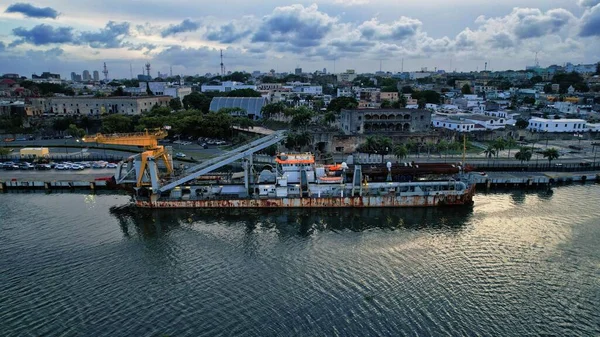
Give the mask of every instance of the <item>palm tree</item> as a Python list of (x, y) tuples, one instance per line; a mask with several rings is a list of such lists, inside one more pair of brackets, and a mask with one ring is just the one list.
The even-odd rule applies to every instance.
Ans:
[(548, 159), (550, 165), (552, 160), (559, 158), (560, 155), (557, 149), (555, 148), (549, 148), (551, 149), (546, 149), (546, 150), (542, 152), (543, 157)]
[(485, 153), (487, 158), (490, 158), (495, 155), (496, 151), (496, 149), (493, 145), (489, 145), (488, 148), (483, 152)]
[(408, 151), (405, 145), (401, 144), (397, 145), (396, 145), (393, 150), (394, 155), (399, 159), (402, 159), (407, 157), (408, 153)]
[(435, 146), (437, 147), (437, 151), (439, 152), (441, 158), (443, 152), (445, 152), (447, 159), (447, 150), (448, 150), (450, 145), (449, 144), (447, 141), (443, 140), (442, 140)]
[(532, 153), (529, 148), (523, 147), (516, 153), (515, 154), (515, 159), (520, 160), (522, 165), (524, 161), (528, 161), (531, 159), (532, 155)]
[(506, 147), (506, 142), (503, 138), (499, 138), (495, 140), (493, 146), (496, 151), (495, 152), (496, 157), (498, 157), (500, 151), (504, 150)]
[(510, 158), (511, 149), (517, 145), (517, 144), (514, 138), (513, 137), (509, 137), (506, 142), (506, 146), (508, 149), (508, 157), (506, 158)]

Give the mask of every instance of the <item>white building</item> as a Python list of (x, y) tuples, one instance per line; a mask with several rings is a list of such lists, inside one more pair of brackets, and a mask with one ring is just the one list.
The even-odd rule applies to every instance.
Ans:
[(578, 109), (577, 105), (574, 104), (570, 102), (555, 102), (552, 106), (560, 112), (566, 114), (575, 114), (579, 113), (579, 109)]
[(491, 130), (502, 129), (506, 127), (507, 121), (506, 119), (502, 117), (488, 116), (476, 114), (472, 114), (468, 115), (466, 114), (461, 116), (465, 121), (470, 122), (481, 125), (486, 129)]
[(335, 97), (353, 97), (354, 95), (352, 89), (349, 87), (343, 87), (337, 89), (337, 96)]
[(170, 96), (174, 98), (180, 98), (182, 101), (184, 97), (192, 93), (192, 87), (174, 86), (169, 83), (165, 82), (139, 82), (139, 88), (125, 88), (124, 92), (130, 93), (136, 95), (145, 95), (148, 87), (153, 94), (153, 95), (160, 96)]
[(240, 82), (230, 81), (226, 81), (218, 85), (201, 85), (201, 92), (227, 92), (235, 90), (244, 89), (248, 89), (257, 90), (257, 85), (247, 85)]
[(531, 118), (529, 121), (528, 130), (536, 132), (551, 132), (555, 133), (560, 132), (565, 132), (572, 133), (583, 132), (587, 131), (586, 121), (582, 119), (553, 119), (535, 118)]
[(454, 120), (443, 118), (439, 118), (441, 119), (436, 119), (432, 120), (433, 127), (438, 128), (443, 128), (459, 132), (469, 132), (476, 131), (476, 123), (471, 122), (467, 121), (458, 120)]

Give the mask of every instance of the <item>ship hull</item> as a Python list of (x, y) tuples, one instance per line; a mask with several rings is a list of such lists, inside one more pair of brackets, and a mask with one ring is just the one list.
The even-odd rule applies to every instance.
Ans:
[(186, 200), (164, 200), (152, 201), (145, 199), (136, 199), (136, 206), (143, 208), (168, 209), (171, 208), (367, 208), (388, 207), (392, 208), (411, 207), (426, 207), (449, 206), (472, 205), (475, 188), (471, 185), (464, 193), (451, 195), (433, 195), (379, 196), (324, 197), (320, 198), (305, 197), (283, 198), (237, 199)]

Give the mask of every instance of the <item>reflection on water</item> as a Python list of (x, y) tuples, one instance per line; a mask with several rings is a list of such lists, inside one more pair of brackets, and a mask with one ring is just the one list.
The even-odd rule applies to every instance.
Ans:
[(125, 236), (130, 237), (132, 230), (143, 237), (152, 237), (168, 231), (175, 228), (193, 223), (221, 223), (225, 226), (245, 226), (247, 232), (252, 232), (258, 228), (267, 229), (275, 229), (283, 236), (310, 236), (313, 232), (326, 230), (335, 231), (348, 230), (358, 232), (373, 229), (414, 229), (431, 230), (444, 228), (446, 230), (458, 230), (468, 222), (469, 218), (473, 213), (473, 207), (404, 208), (398, 209), (385, 208), (339, 209), (335, 208), (329, 209), (167, 209), (155, 210), (138, 208), (132, 205), (116, 207), (111, 207), (110, 212), (119, 222)]

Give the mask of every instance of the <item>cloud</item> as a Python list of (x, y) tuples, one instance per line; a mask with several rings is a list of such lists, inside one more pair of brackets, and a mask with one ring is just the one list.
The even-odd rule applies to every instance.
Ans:
[(581, 19), (581, 28), (578, 36), (584, 37), (588, 37), (595, 36), (600, 37), (600, 3), (589, 10), (585, 12)]
[(129, 46), (128, 50), (132, 50), (139, 51), (146, 49), (150, 51), (156, 49), (157, 47), (157, 45), (149, 43), (141, 43), (139, 44), (133, 44), (130, 46)]
[(517, 37), (524, 39), (538, 37), (557, 32), (571, 21), (575, 21), (576, 19), (570, 12), (564, 9), (552, 9), (543, 14), (539, 9), (515, 8), (511, 14), (513, 18), (517, 20), (514, 31)]
[(186, 67), (192, 67), (198, 64), (198, 60), (205, 60), (210, 57), (212, 50), (207, 47), (195, 48), (186, 48), (179, 46), (171, 46), (156, 54), (155, 59), (159, 60), (171, 65), (178, 65)]
[(51, 48), (53, 49), (45, 50), (27, 50), (25, 53), (26, 56), (33, 60), (38, 59), (55, 59), (63, 55), (64, 54), (64, 50), (60, 48)]
[(179, 24), (175, 25), (171, 25), (167, 28), (162, 31), (161, 34), (162, 37), (166, 37), (172, 35), (185, 32), (192, 32), (198, 30), (200, 26), (199, 23), (191, 21), (190, 19), (185, 19)]
[(0, 42), (0, 52), (3, 52), (5, 49), (5, 45), (1, 40)]
[(349, 6), (364, 5), (369, 3), (371, 1), (369, 0), (335, 0), (334, 3), (336, 4), (340, 4), (345, 6)]
[(388, 41), (391, 40), (401, 40), (415, 35), (422, 25), (421, 21), (403, 16), (390, 24), (382, 24), (376, 19), (372, 19), (361, 24), (358, 28), (364, 38), (373, 39)]
[(242, 29), (238, 27), (232, 23), (228, 23), (230, 24), (223, 25), (217, 30), (209, 31), (206, 35), (206, 39), (213, 41), (218, 41), (222, 43), (231, 43), (236, 42), (250, 35), (253, 32), (249, 29)]
[(495, 48), (504, 49), (514, 47), (515, 43), (510, 35), (504, 32), (499, 32), (501, 33), (495, 34), (488, 39), (487, 42), (490, 43), (491, 47)]
[(80, 42), (89, 44), (93, 48), (118, 48), (129, 45), (122, 40), (129, 35), (130, 24), (127, 22), (117, 23), (113, 21), (109, 21), (104, 28), (97, 32), (82, 32), (79, 39)]
[(318, 10), (316, 3), (306, 8), (302, 5), (296, 4), (289, 6), (275, 8), (272, 14), (264, 17), (257, 31), (252, 38), (252, 42), (268, 42), (281, 45), (275, 47), (280, 49), (289, 47), (293, 49), (315, 46), (319, 45), (321, 41), (332, 29), (333, 25), (337, 20)]
[(73, 27), (61, 27), (55, 28), (46, 24), (41, 24), (34, 27), (30, 30), (20, 27), (13, 29), (13, 35), (21, 38), (11, 43), (11, 47), (25, 43), (29, 43), (35, 45), (44, 45), (56, 43), (70, 43), (74, 42)]
[(579, 0), (578, 3), (580, 6), (585, 7), (593, 7), (599, 4), (600, 4), (600, 0)]
[(20, 13), (27, 17), (36, 18), (49, 18), (56, 19), (59, 15), (57, 11), (50, 7), (36, 7), (30, 4), (26, 3), (16, 3), (9, 6), (5, 11), (7, 13)]

